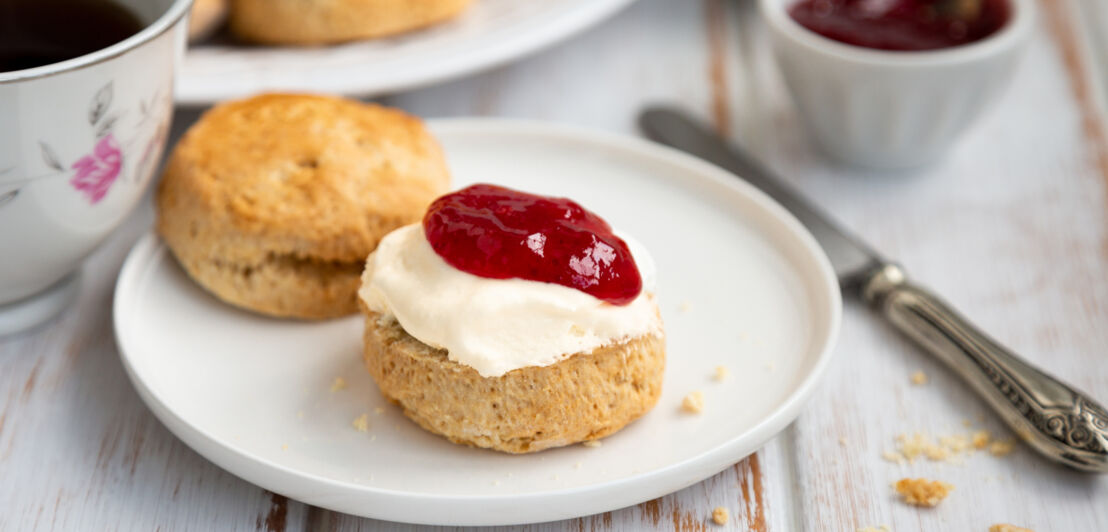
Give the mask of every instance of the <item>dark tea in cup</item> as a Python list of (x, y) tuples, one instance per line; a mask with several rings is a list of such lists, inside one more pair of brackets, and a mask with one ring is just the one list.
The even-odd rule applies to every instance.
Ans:
[(139, 32), (144, 27), (137, 17), (126, 8), (110, 0), (0, 0), (0, 72), (22, 70), (56, 63), (91, 53), (115, 44)]

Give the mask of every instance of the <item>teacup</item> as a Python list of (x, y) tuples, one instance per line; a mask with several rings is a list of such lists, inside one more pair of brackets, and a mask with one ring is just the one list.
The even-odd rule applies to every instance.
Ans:
[(187, 14), (192, 0), (114, 0), (137, 16), (144, 28), (127, 39), (97, 51), (65, 61), (29, 69), (0, 72), (0, 335), (40, 324), (65, 308), (76, 291), (76, 272), (82, 262), (131, 211), (150, 182), (164, 150), (173, 110), (174, 76), (183, 55), (187, 33)]

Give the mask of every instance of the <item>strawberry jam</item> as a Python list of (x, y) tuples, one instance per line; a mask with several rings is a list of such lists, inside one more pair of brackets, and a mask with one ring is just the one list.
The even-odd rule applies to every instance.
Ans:
[(875, 49), (905, 51), (932, 50), (957, 46), (982, 39), (998, 31), (1009, 18), (1008, 0), (801, 0), (789, 7), (789, 14), (796, 22), (820, 35), (843, 43)]
[(499, 279), (516, 278), (557, 284), (579, 290), (614, 305), (625, 305), (636, 299), (642, 288), (642, 279), (628, 247), (603, 219), (568, 199), (534, 195), (494, 185), (477, 184), (438, 198), (429, 208), (423, 220), (425, 235), (434, 251), (455, 268), (481, 277)]

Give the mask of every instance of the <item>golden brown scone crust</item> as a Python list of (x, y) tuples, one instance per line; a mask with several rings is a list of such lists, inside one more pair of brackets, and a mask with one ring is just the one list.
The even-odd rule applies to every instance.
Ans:
[(225, 302), (273, 316), (319, 319), (357, 313), (356, 296), (365, 259), (384, 235), (396, 228), (419, 220), (429, 203), (448, 189), (449, 175), (441, 148), (417, 118), (389, 108), (331, 97), (301, 95), (269, 94), (219, 105), (208, 112), (189, 130), (174, 149), (156, 194), (157, 230), (189, 275)]
[(228, 0), (195, 0), (190, 12), (189, 29), (189, 41), (194, 42), (206, 38), (215, 32), (227, 17), (229, 7)]
[(402, 408), (407, 416), (428, 431), (445, 436), (453, 442), (511, 453), (527, 453), (604, 437), (615, 432), (647, 412), (655, 405), (661, 393), (665, 359), (664, 337), (658, 335), (642, 336), (620, 344), (598, 348), (591, 353), (577, 354), (550, 366), (521, 368), (495, 378), (483, 378), (472, 368), (449, 360), (445, 351), (433, 348), (408, 335), (396, 321), (367, 311), (364, 339), (364, 362), (385, 397)]
[(325, 44), (387, 36), (428, 26), (452, 18), (470, 4), (471, 0), (231, 0), (231, 29), (241, 39), (263, 44), (279, 44), (302, 45)]

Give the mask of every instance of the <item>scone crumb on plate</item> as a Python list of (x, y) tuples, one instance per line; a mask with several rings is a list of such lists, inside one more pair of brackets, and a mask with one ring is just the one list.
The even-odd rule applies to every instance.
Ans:
[(912, 384), (918, 386), (927, 384), (929, 380), (927, 375), (922, 371), (916, 371), (911, 375), (910, 379)]
[(686, 313), (690, 311), (691, 309), (691, 304), (687, 301), (682, 301), (679, 306), (678, 309), (680, 313)]
[(713, 377), (715, 381), (721, 382), (727, 379), (729, 375), (729, 371), (727, 367), (722, 365), (720, 365), (715, 368)]
[(712, 520), (715, 524), (720, 525), (726, 525), (729, 520), (729, 512), (726, 508), (721, 506), (718, 506), (713, 509), (712, 514)]
[(382, 407), (379, 406), (374, 408), (374, 411), (375, 415), (382, 415), (385, 411), (386, 410)]
[(989, 452), (994, 456), (1001, 457), (1008, 455), (1014, 450), (1014, 442), (1010, 440), (999, 440), (991, 443), (988, 448)]
[(367, 432), (369, 427), (368, 420), (368, 415), (363, 413), (362, 415), (353, 420), (352, 425), (354, 428), (360, 432)]
[(838, 441), (840, 445), (845, 446), (848, 444), (848, 440), (844, 437), (840, 437)]
[(703, 395), (701, 391), (694, 391), (683, 398), (681, 406), (683, 411), (694, 414), (698, 414), (702, 412), (704, 404)]
[(589, 440), (587, 441), (581, 442), (583, 446), (591, 448), (597, 448), (601, 446), (602, 442), (599, 440)]
[(905, 478), (898, 481), (894, 485), (895, 490), (907, 504), (925, 507), (933, 507), (937, 505), (954, 489), (953, 485), (940, 481), (934, 481), (921, 478)]
[(346, 389), (347, 384), (344, 378), (340, 377), (335, 377), (329, 391), (334, 392)]
[(989, 527), (989, 532), (1035, 532), (1029, 529), (1008, 524), (995, 524)]
[(289, 447), (288, 444), (283, 444), (281, 448), (282, 451), (287, 451)]

